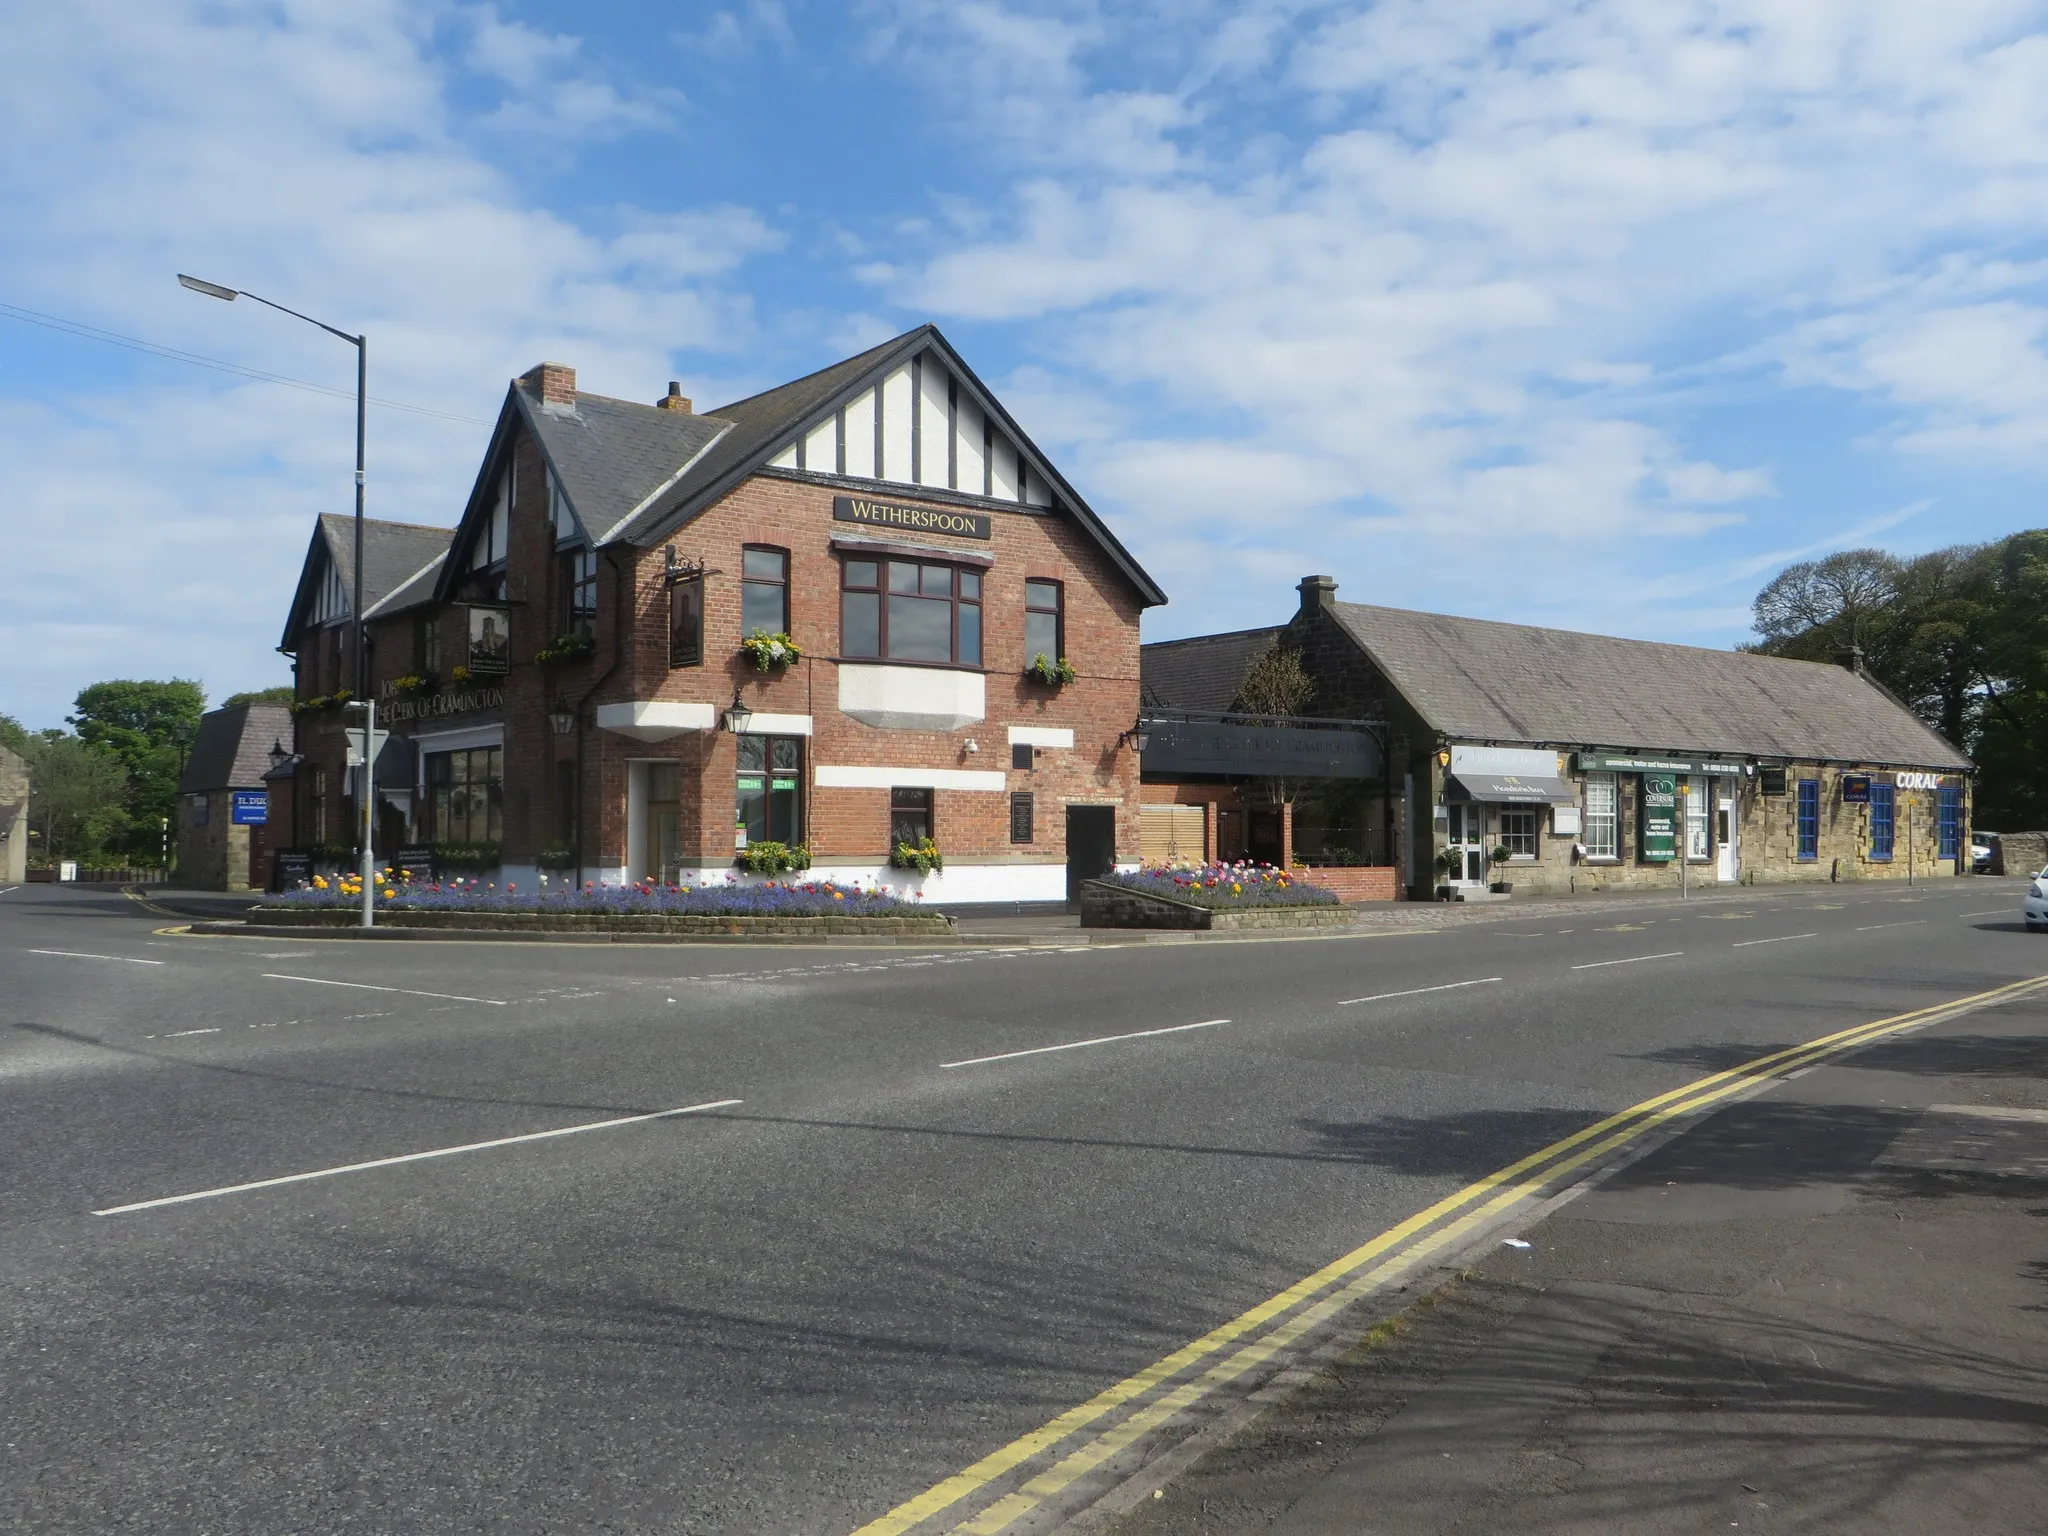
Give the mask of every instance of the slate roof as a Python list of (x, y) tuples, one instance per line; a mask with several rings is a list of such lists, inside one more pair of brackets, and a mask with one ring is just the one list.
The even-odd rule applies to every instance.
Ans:
[[(578, 392), (573, 405), (543, 403), (538, 382), (513, 382), (464, 514), (465, 528), (483, 511), (515, 418), (527, 422), (592, 543), (654, 544), (736, 487), (832, 403), (928, 348), (939, 352), (946, 366), (1025, 451), (1033, 469), (1053, 487), (1058, 504), (1099, 544), (1150, 605), (1164, 603), (1165, 595), (1086, 503), (1036, 449), (934, 326), (925, 325), (796, 380), (704, 413), (678, 411)], [(445, 569), (437, 582), (444, 597), (453, 588), (457, 573)]]
[(179, 783), (179, 794), (200, 793), (233, 788), (260, 789), (270, 768), (269, 751), (279, 740), (289, 746), (292, 739), (292, 717), (288, 706), (269, 703), (250, 703), (204, 713)]
[(1141, 696), (1145, 708), (1202, 713), (1229, 713), (1250, 667), (1285, 631), (1284, 627), (1269, 627), (1141, 645)]
[(1329, 610), (1424, 720), (1447, 738), (1470, 742), (1590, 746), (1808, 759), (1961, 771), (1970, 761), (1876, 683), (1837, 665), (1339, 602)]
[[(366, 616), (384, 616), (432, 599), (433, 579), (447, 553), (454, 529), (366, 518), (364, 522), (364, 599)], [(354, 561), (354, 518), (348, 514), (323, 514), (318, 518), (291, 607), (281, 649), (293, 649), (295, 636), (304, 623), (320, 583), (320, 554), (332, 564), (348, 594), (353, 595)]]

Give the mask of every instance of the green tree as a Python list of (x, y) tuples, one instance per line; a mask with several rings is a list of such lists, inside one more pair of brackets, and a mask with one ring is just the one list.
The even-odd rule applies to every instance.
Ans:
[(12, 716), (0, 714), (0, 745), (5, 745), (19, 754), (25, 755), (31, 738), (29, 732)]
[(88, 864), (111, 862), (131, 824), (123, 803), (131, 782), (125, 766), (111, 753), (66, 733), (52, 731), (28, 738), (25, 752), (31, 781), (30, 825), (37, 838), (34, 855), (44, 861), (72, 859)]
[(153, 681), (117, 680), (93, 684), (78, 693), (70, 720), (82, 742), (111, 755), (128, 773), (125, 804), (130, 832), (129, 851), (137, 857), (154, 857), (160, 846), (160, 820), (175, 819), (177, 786), (205, 704), (201, 685), (188, 680)]
[(295, 688), (287, 684), (250, 691), (240, 692), (229, 695), (219, 707), (230, 708), (253, 703), (271, 703), (289, 706), (296, 698)]

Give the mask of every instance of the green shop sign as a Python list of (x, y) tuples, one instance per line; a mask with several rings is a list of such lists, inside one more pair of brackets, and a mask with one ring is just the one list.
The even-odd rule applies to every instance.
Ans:
[(1639, 802), (1639, 857), (1645, 862), (1668, 862), (1675, 858), (1678, 802), (1676, 777), (1667, 773), (1645, 773), (1642, 780)]
[(1743, 776), (1746, 766), (1737, 760), (1601, 751), (1582, 751), (1575, 755), (1578, 772), (1611, 772), (1703, 776)]

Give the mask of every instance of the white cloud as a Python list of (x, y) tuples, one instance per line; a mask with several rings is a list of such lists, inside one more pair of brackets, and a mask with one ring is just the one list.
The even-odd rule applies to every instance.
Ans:
[[(9, 238), (0, 249), (0, 291), (16, 302), (288, 375), (352, 386), (350, 349), (309, 327), (245, 302), (225, 306), (179, 290), (172, 274), (191, 270), (369, 335), (372, 394), (491, 419), (508, 378), (545, 356), (573, 363), (590, 390), (651, 399), (670, 376), (700, 390), (678, 353), (739, 350), (757, 335), (750, 304), (733, 280), (746, 261), (781, 238), (753, 211), (729, 206), (601, 210), (587, 229), (533, 205), (507, 175), (466, 146), (473, 122), (451, 104), (459, 82), (407, 5), (366, 0), (347, 6), (81, 2), (14, 11), (9, 20), (10, 90), (0, 94), (0, 197), (9, 211)], [(104, 675), (197, 674), (216, 694), (278, 677), (283, 663), (270, 655), (315, 512), (351, 508), (352, 404), (147, 363), (126, 387), (65, 394), (23, 385), (40, 404), (0, 401), (0, 445), (11, 483), (0, 521), (13, 561), (39, 574), (0, 607), (0, 708), (54, 723), (75, 688)], [(373, 410), (369, 438), (370, 515), (426, 522), (453, 521), (468, 491), (486, 429)], [(594, 80), (574, 46), (484, 13), (465, 59), (512, 86), (554, 93), (565, 78)], [(89, 346), (30, 333), (42, 355)]]

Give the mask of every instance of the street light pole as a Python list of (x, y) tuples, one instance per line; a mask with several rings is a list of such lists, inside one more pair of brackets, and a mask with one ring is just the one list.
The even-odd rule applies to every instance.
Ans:
[(351, 334), (290, 308), (244, 290), (238, 290), (180, 273), (178, 283), (192, 291), (230, 303), (241, 296), (297, 318), (353, 345), (358, 353), (356, 413), (352, 626), (357, 678), (356, 695), (366, 706), (362, 776), (364, 814), (361, 873), (364, 892), (363, 927), (372, 926), (374, 795), (374, 718), (364, 616), (364, 564), (367, 334)]

